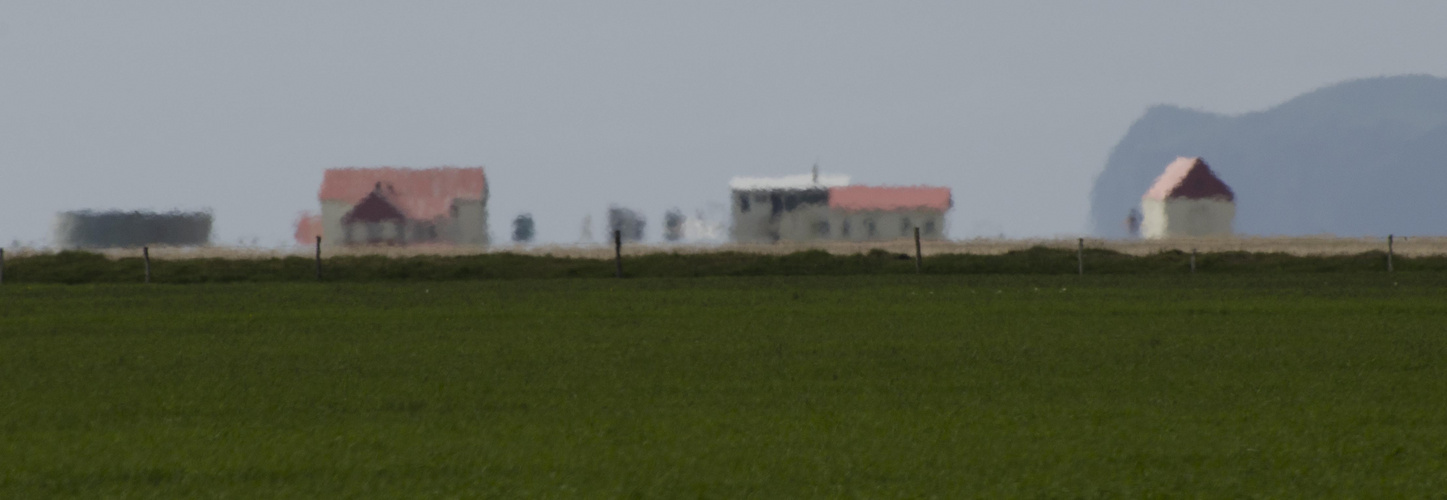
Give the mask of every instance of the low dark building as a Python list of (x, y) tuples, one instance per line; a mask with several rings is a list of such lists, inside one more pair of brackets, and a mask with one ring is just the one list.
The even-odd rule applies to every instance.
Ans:
[(191, 212), (174, 211), (165, 213), (142, 211), (96, 211), (84, 210), (65, 212), (58, 215), (54, 229), (55, 243), (62, 248), (117, 248), (151, 246), (202, 246), (209, 245), (212, 231), (213, 217), (209, 211)]

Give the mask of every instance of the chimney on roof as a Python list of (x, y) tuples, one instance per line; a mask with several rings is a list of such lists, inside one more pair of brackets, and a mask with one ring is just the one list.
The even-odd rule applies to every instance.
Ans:
[(819, 183), (819, 170), (817, 160), (812, 169), (812, 181), (815, 185)]

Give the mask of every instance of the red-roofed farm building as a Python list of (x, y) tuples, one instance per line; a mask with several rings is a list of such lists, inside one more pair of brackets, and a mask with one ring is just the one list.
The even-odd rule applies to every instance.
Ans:
[(822, 176), (814, 175), (777, 178), (739, 178), (731, 182), (733, 223), (731, 231), (734, 241), (744, 243), (770, 243), (778, 241), (864, 241), (912, 238), (914, 229), (919, 227), (922, 239), (942, 239), (945, 235), (945, 213), (953, 206), (949, 188), (921, 186), (848, 186), (848, 176)]
[(429, 243), (485, 246), (488, 242), (486, 203), (489, 195), (483, 168), (444, 167), (423, 169), (383, 168), (342, 168), (326, 170), (319, 194), (321, 213), (319, 220), (304, 219), (299, 222), (296, 235), (299, 243), (309, 244), (315, 230), (319, 229), (325, 245), (390, 244), (395, 245)]
[(1230, 188), (1214, 174), (1202, 158), (1181, 157), (1170, 163), (1142, 198), (1143, 218), (1141, 228), (1142, 236), (1149, 239), (1185, 237), (1228, 236), (1232, 234), (1235, 211), (1234, 194)]

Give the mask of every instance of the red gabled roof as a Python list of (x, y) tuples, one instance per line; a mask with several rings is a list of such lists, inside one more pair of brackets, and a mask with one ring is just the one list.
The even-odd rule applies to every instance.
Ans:
[(326, 170), (318, 198), (323, 201), (343, 201), (354, 204), (367, 197), (381, 183), (387, 190), (387, 199), (410, 218), (420, 220), (428, 220), (449, 214), (453, 199), (482, 200), (486, 196), (487, 188), (484, 172), (481, 167), (467, 168), (446, 167), (423, 169), (384, 168), (343, 168)]
[(1218, 199), (1226, 201), (1234, 201), (1234, 194), (1230, 188), (1214, 174), (1207, 164), (1200, 158), (1179, 157), (1169, 165), (1144, 195), (1143, 199), (1165, 200), (1172, 198), (1199, 199)]
[(940, 187), (915, 186), (843, 186), (829, 188), (829, 207), (833, 209), (854, 211), (924, 209), (945, 211), (952, 207), (950, 188)]

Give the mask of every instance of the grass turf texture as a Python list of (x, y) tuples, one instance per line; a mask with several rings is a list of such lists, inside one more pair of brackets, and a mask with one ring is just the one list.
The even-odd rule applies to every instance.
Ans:
[[(611, 260), (496, 253), (465, 256), (346, 256), (323, 258), (324, 281), (337, 282), (391, 281), (435, 281), (503, 279), (613, 278), (615, 267)], [(681, 254), (660, 253), (623, 257), (626, 277), (893, 275), (916, 273), (912, 255), (875, 250), (864, 254), (837, 255), (815, 250), (779, 255), (732, 252)], [(315, 282), (315, 260), (303, 257), (261, 259), (206, 258), (152, 261), (153, 283)], [(112, 260), (95, 253), (66, 251), (8, 260), (3, 280), (10, 283), (137, 283), (144, 279), (144, 262), (139, 256)], [(1383, 251), (1352, 255), (1295, 256), (1283, 253), (1220, 252), (1199, 254), (1196, 267), (1200, 274), (1385, 272), (1387, 257)], [(928, 274), (1077, 274), (1078, 267), (1076, 251), (1038, 247), (995, 255), (942, 254), (925, 257), (922, 270)], [(1189, 274), (1189, 254), (1176, 250), (1138, 257), (1103, 249), (1087, 249), (1084, 256), (1086, 274)], [(1447, 272), (1447, 256), (1395, 257), (1394, 268), (1402, 272)]]
[(217, 496), (310, 498), (319, 496), (702, 497), (1148, 497), (1152, 496), (1427, 497), (1447, 491), (1447, 294), (1441, 273), (1383, 274), (1208, 276), (890, 276), (601, 280), (531, 280), (448, 283), (0, 286), (0, 497)]

